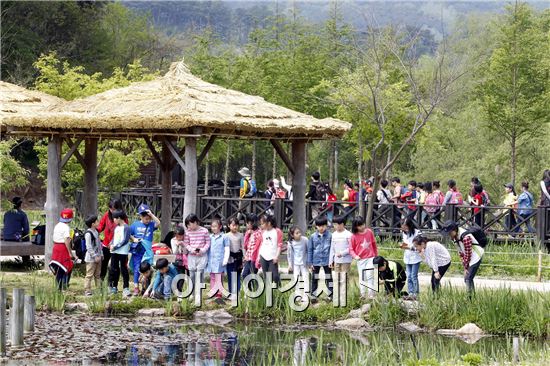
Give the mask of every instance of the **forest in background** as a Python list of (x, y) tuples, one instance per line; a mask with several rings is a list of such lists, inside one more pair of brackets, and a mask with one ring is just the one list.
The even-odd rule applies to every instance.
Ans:
[[(522, 179), (536, 184), (550, 163), (550, 11), (537, 4), (472, 3), (468, 12), (460, 2), (449, 8), (425, 3), (414, 7), (409, 3), (367, 3), (349, 11), (349, 2), (323, 2), (323, 12), (312, 9), (319, 4), (289, 3), (259, 3), (197, 2), (115, 3), (81, 2), (2, 2), (2, 79), (69, 99), (85, 96), (162, 74), (172, 61), (184, 59), (194, 73), (207, 81), (262, 97), (271, 102), (321, 118), (332, 116), (350, 121), (355, 127), (343, 140), (312, 143), (308, 150), (308, 172), (321, 171), (323, 180), (332, 182), (376, 176), (400, 176), (402, 180), (456, 179), (464, 191), (472, 175), (480, 178), (497, 203), (504, 183), (514, 180), (517, 187)], [(101, 148), (100, 187), (115, 192), (136, 179), (135, 172), (151, 159), (142, 142), (103, 142)], [(2, 160), (0, 186), (4, 194), (25, 183), (23, 172), (44, 170), (44, 142), (8, 141), (1, 144)], [(247, 141), (217, 141), (208, 158), (210, 179), (236, 179), (239, 166), (252, 164), (252, 144)], [(288, 173), (267, 143), (255, 143), (257, 180), (260, 188), (270, 179)], [(64, 190), (69, 198), (82, 183), (82, 172), (74, 161), (63, 171)]]

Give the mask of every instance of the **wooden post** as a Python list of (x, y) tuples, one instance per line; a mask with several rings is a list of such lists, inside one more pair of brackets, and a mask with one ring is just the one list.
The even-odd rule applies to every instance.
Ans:
[(82, 210), (82, 216), (86, 219), (89, 215), (98, 215), (98, 209), (97, 205), (98, 197), (98, 176), (97, 153), (99, 140), (97, 138), (85, 139), (84, 166), (84, 180)]
[(306, 191), (306, 160), (305, 162), (306, 141), (300, 140), (292, 142), (292, 156), (294, 171), (294, 175), (292, 183), (293, 197), (293, 223), (298, 226), (303, 233), (305, 233), (307, 228), (305, 199)]
[(45, 206), (46, 220), (45, 256), (44, 266), (47, 271), (53, 250), (53, 230), (59, 218), (61, 205), (60, 197), (61, 193), (61, 171), (60, 167), (61, 153), (61, 139), (58, 135), (54, 135), (49, 140), (48, 147), (47, 176), (47, 189)]
[(513, 361), (514, 363), (518, 363), (519, 361), (519, 351), (520, 347), (519, 343), (519, 339), (518, 337), (514, 337), (513, 340)]
[(10, 309), (10, 331), (11, 347), (23, 346), (23, 339), (24, 331), (23, 333), (24, 317), (24, 296), (25, 290), (23, 289), (14, 288), (13, 291), (12, 307)]
[(197, 191), (197, 182), (198, 178), (197, 165), (197, 155), (196, 138), (192, 137), (186, 137), (185, 150), (185, 185), (184, 208), (184, 220), (190, 213), (196, 213)]
[(251, 172), (251, 178), (254, 180), (256, 180), (256, 140), (253, 141), (252, 151), (252, 155)]
[(163, 238), (167, 235), (171, 228), (172, 210), (172, 173), (173, 161), (171, 153), (165, 141), (162, 144), (162, 159), (163, 163), (161, 168), (162, 170), (162, 185), (161, 208), (161, 237)]
[(34, 332), (35, 314), (35, 296), (31, 295), (25, 295), (24, 300), (24, 332), (27, 333)]
[(0, 357), (4, 357), (6, 354), (6, 323), (7, 325), (6, 306), (7, 294), (5, 288), (0, 288)]

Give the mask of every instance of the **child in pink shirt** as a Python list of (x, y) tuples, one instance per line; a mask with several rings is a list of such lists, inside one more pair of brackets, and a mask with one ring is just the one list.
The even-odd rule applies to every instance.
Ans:
[(367, 293), (367, 285), (368, 287), (368, 293), (369, 297), (375, 296), (374, 271), (373, 259), (378, 255), (378, 251), (374, 234), (373, 234), (372, 230), (367, 228), (363, 217), (358, 216), (352, 220), (352, 233), (350, 249), (350, 254), (357, 262), (359, 277), (359, 283), (361, 298), (365, 298)]

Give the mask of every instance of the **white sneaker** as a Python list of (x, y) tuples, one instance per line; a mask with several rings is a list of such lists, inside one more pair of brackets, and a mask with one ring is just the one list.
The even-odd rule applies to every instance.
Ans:
[(129, 297), (131, 296), (131, 292), (130, 292), (129, 288), (124, 288), (123, 291), (123, 296), (125, 297)]

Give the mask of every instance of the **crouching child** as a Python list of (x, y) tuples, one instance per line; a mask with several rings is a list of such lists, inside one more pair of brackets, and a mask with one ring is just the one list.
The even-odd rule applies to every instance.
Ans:
[(408, 295), (402, 291), (405, 285), (407, 279), (406, 272), (403, 267), (399, 262), (388, 260), (381, 256), (376, 256), (373, 260), (373, 264), (378, 267), (379, 280), (384, 283), (385, 290), (386, 294), (390, 294), (396, 297)]
[(170, 264), (166, 258), (159, 258), (156, 263), (155, 268), (157, 271), (155, 274), (152, 286), (150, 290), (148, 289), (144, 295), (147, 295), (152, 298), (160, 299), (169, 300), (172, 294), (172, 281), (178, 274), (176, 267), (172, 264)]

